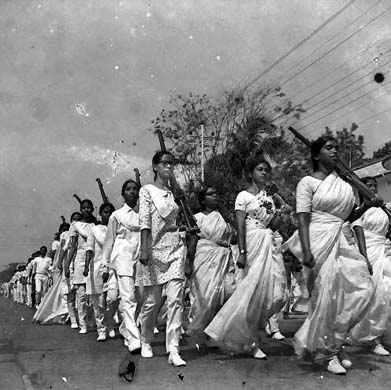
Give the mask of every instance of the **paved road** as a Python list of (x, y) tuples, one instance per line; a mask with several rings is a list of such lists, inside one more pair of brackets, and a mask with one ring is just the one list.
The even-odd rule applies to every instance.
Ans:
[[(231, 357), (221, 354), (216, 350), (195, 347), (200, 341), (193, 337), (185, 339), (182, 355), (188, 362), (188, 367), (178, 368), (168, 365), (164, 349), (164, 336), (162, 332), (157, 336), (154, 349), (156, 357), (152, 359), (140, 359), (135, 380), (132, 384), (123, 382), (117, 375), (118, 365), (127, 353), (120, 338), (102, 343), (96, 343), (96, 333), (92, 330), (86, 335), (80, 335), (68, 326), (58, 325), (37, 326), (31, 324), (33, 310), (0, 297), (0, 390), (34, 389), (57, 390), (67, 389), (94, 390), (128, 389), (132, 387), (139, 390), (170, 389), (223, 389), (227, 390), (272, 389), (286, 390), (291, 389), (309, 390), (318, 389), (366, 389), (391, 389), (391, 358), (382, 358), (372, 355), (368, 348), (351, 348), (354, 366), (346, 376), (335, 376), (327, 373), (321, 365), (314, 365), (301, 362), (294, 356), (290, 338), (278, 343), (267, 338), (264, 349), (268, 356), (267, 361), (257, 361), (246, 356)], [(282, 331), (291, 337), (302, 321), (302, 317), (280, 322)]]

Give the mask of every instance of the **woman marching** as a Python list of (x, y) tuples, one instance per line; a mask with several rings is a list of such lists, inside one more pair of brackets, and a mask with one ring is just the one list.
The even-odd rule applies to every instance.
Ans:
[(99, 214), (101, 218), (102, 224), (93, 226), (88, 235), (87, 240), (85, 267), (83, 274), (86, 278), (86, 293), (92, 301), (98, 336), (97, 341), (106, 341), (106, 327), (104, 323), (104, 307), (103, 284), (103, 276), (104, 266), (102, 262), (102, 252), (106, 234), (108, 221), (115, 208), (111, 203), (104, 203), (100, 207)]
[(65, 237), (68, 233), (70, 225), (67, 223), (62, 223), (59, 228), (59, 245), (54, 257), (53, 264), (53, 278), (54, 282), (42, 301), (40, 306), (35, 313), (33, 318), (33, 322), (41, 324), (65, 323), (66, 318), (68, 315), (67, 301), (62, 287), (63, 281), (62, 250), (65, 244)]
[(153, 358), (153, 352), (151, 344), (154, 334), (154, 328), (164, 287), (166, 291), (167, 301), (166, 338), (166, 350), (169, 355), (168, 362), (176, 366), (183, 366), (187, 364), (179, 354), (179, 344), (182, 322), (185, 269), (184, 246), (176, 221), (179, 212), (179, 208), (170, 189), (169, 184), (175, 162), (174, 156), (170, 152), (159, 151), (153, 156), (152, 163), (155, 176), (153, 184), (143, 186), (140, 191), (140, 208), (139, 215), (141, 234), (141, 242), (140, 265), (137, 270), (137, 284), (144, 287), (144, 301), (143, 308), (140, 314), (142, 343), (141, 356), (145, 358)]
[(241, 269), (236, 290), (220, 310), (204, 332), (209, 336), (221, 347), (235, 353), (246, 352), (250, 353), (252, 357), (259, 359), (265, 359), (266, 355), (260, 348), (259, 330), (264, 328), (268, 319), (274, 314), (279, 312), (284, 305), (286, 298), (286, 281), (284, 265), (281, 254), (273, 249), (273, 231), (279, 227), (279, 218), (275, 216), (276, 210), (273, 199), (265, 190), (271, 174), (271, 165), (265, 161), (262, 155), (258, 154), (249, 160), (247, 166), (247, 172), (252, 184), (247, 190), (239, 193), (235, 203), (235, 212), (238, 234), (238, 243), (240, 254), (236, 265)]
[[(79, 221), (73, 222), (69, 231), (69, 243), (67, 257), (64, 266), (64, 275), (71, 284), (71, 289), (75, 290), (77, 299), (78, 324), (80, 328), (79, 334), (83, 334), (87, 333), (86, 313), (86, 278), (83, 274), (85, 266), (85, 261), (87, 242), (87, 238), (93, 226), (97, 224), (96, 218), (93, 215), (94, 206), (91, 200), (85, 198), (80, 205), (80, 212), (83, 218)], [(71, 274), (70, 269), (71, 262), (73, 265), (73, 275), (71, 280), (70, 278)]]
[(230, 248), (231, 240), (234, 233), (234, 228), (227, 222), (219, 211), (217, 193), (215, 187), (208, 187), (200, 191), (199, 196), (199, 203), (204, 211), (194, 214), (200, 231), (197, 242), (192, 274), (190, 281), (191, 301), (191, 310), (190, 315), (192, 319), (189, 330), (193, 333), (202, 333), (207, 326), (232, 293), (233, 289), (233, 274), (235, 269), (232, 252)]
[[(353, 342), (370, 342), (374, 343), (373, 351), (376, 355), (383, 356), (389, 356), (390, 352), (383, 347), (382, 343), (382, 339), (391, 326), (391, 255), (386, 253), (386, 236), (390, 223), (388, 215), (380, 208), (372, 207), (365, 212), (361, 217), (352, 224), (354, 231), (359, 234), (362, 228), (365, 238), (366, 250), (361, 249), (361, 253), (369, 260), (373, 270), (373, 280), (375, 287), (375, 292), (372, 298), (370, 306), (363, 320), (358, 323), (353, 329), (350, 337)], [(377, 195), (377, 183), (375, 178), (366, 177), (361, 180)]]
[[(121, 208), (113, 212), (109, 219), (102, 257), (102, 262), (106, 267), (104, 275), (104, 281), (107, 281), (109, 277), (109, 270), (113, 271), (111, 282), (116, 278), (118, 283), (118, 287), (123, 313), (123, 321), (120, 327), (120, 332), (124, 338), (124, 341), (130, 352), (134, 352), (140, 350), (141, 345), (140, 334), (136, 322), (137, 298), (135, 285), (136, 269), (136, 265), (139, 257), (140, 241), (139, 216), (138, 213), (138, 200), (139, 186), (135, 181), (130, 179), (123, 183), (121, 193), (125, 203)], [(108, 315), (109, 321), (112, 321), (112, 313)], [(115, 305), (114, 300), (111, 300), (110, 305)], [(111, 307), (111, 312), (115, 311), (115, 307)], [(114, 336), (114, 330), (110, 329)]]
[(296, 200), (298, 229), (287, 243), (293, 254), (303, 262), (310, 297), (308, 317), (295, 335), (294, 342), (296, 353), (302, 357), (307, 354), (313, 359), (328, 359), (328, 371), (334, 374), (344, 374), (352, 364), (348, 357), (343, 351), (343, 346), (350, 330), (362, 317), (367, 309), (373, 293), (373, 285), (368, 267), (368, 262), (355, 248), (349, 245), (342, 231), (342, 227), (345, 220), (353, 221), (362, 215), (354, 208), (355, 199), (352, 187), (338, 176), (334, 170), (337, 162), (337, 150), (335, 138), (329, 137), (321, 137), (312, 143), (311, 150), (313, 173), (301, 179), (296, 190)]

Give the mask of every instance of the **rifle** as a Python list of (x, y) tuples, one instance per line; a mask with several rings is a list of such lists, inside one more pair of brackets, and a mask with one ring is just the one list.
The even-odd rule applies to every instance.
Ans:
[(141, 183), (140, 176), (141, 178), (140, 172), (138, 168), (134, 168), (135, 176), (135, 180), (139, 187), (140, 185), (141, 187)]
[[(339, 157), (336, 164), (335, 170), (338, 174), (342, 178), (351, 185), (358, 191), (360, 195), (372, 201), (376, 198), (376, 194), (367, 187), (360, 179), (356, 173), (346, 166), (346, 165)], [(311, 147), (311, 142), (301, 134), (297, 130), (292, 127), (287, 127), (299, 140), (303, 142), (306, 146)], [(390, 219), (391, 213), (384, 205), (380, 206)]]
[(62, 223), (66, 223), (66, 219), (63, 215), (59, 216), (61, 217)]
[(103, 203), (108, 203), (108, 198), (104, 191), (102, 183), (100, 179), (101, 178), (96, 178), (96, 180), (98, 184), (99, 189), (102, 199)]
[(76, 198), (77, 202), (78, 200), (79, 205), (81, 205), (82, 201), (80, 197), (76, 194), (73, 194), (73, 197)]
[[(183, 214), (185, 219), (186, 227), (190, 229), (195, 228), (199, 231), (196, 220), (194, 216), (187, 203), (184, 192), (180, 187), (176, 180), (174, 174), (172, 174), (170, 180), (170, 186), (174, 196), (175, 200), (181, 205)], [(161, 150), (162, 151), (167, 151), (164, 140), (161, 130), (157, 130), (156, 134), (157, 133)]]

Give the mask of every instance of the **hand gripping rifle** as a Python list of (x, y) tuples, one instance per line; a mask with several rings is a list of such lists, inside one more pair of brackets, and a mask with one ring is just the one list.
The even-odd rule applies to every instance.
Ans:
[[(175, 200), (181, 205), (183, 214), (185, 219), (186, 227), (189, 229), (195, 229), (199, 230), (197, 225), (196, 220), (187, 203), (184, 192), (180, 187), (176, 180), (174, 174), (172, 174), (170, 180), (170, 186), (174, 196)], [(167, 151), (164, 140), (162, 132), (159, 130), (157, 130), (157, 133), (161, 150), (162, 151)]]
[(73, 196), (78, 202), (80, 206), (82, 202), (82, 201), (80, 197), (76, 194), (73, 194)]
[[(376, 198), (376, 194), (367, 187), (360, 179), (354, 171), (347, 167), (345, 163), (340, 159), (338, 158), (335, 170), (344, 180), (354, 187), (358, 191), (360, 195), (372, 201)], [(292, 127), (287, 127), (299, 140), (303, 142), (306, 146), (311, 147), (311, 142), (301, 134), (297, 130)], [(385, 206), (381, 206), (382, 210), (386, 213), (389, 218), (391, 217), (391, 213)]]
[(96, 180), (98, 184), (99, 189), (102, 199), (103, 203), (108, 203), (108, 198), (105, 192), (101, 181), (100, 178), (96, 178)]

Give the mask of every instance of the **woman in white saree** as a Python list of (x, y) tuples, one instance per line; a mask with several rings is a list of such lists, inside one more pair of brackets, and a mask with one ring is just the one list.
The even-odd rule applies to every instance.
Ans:
[[(67, 251), (67, 239), (69, 232), (69, 224), (65, 223), (60, 226), (60, 244), (59, 248), (56, 252), (53, 262), (53, 284), (48, 291), (34, 315), (33, 320), (34, 323), (45, 324), (64, 324), (69, 316), (71, 321), (71, 325), (76, 323), (76, 328), (77, 326), (76, 319), (74, 313), (74, 307), (70, 307), (71, 303), (67, 299), (69, 291), (66, 284), (67, 280), (65, 277), (63, 270), (63, 260)], [(80, 212), (76, 212), (71, 215), (71, 223), (81, 219)]]
[(235, 203), (235, 211), (238, 234), (239, 257), (237, 263), (239, 269), (236, 289), (205, 330), (205, 333), (213, 339), (220, 348), (236, 353), (247, 352), (257, 359), (265, 359), (266, 355), (260, 348), (260, 329), (264, 329), (269, 318), (282, 309), (287, 299), (285, 270), (282, 256), (280, 252), (274, 250), (273, 241), (273, 231), (279, 227), (278, 222), (279, 218), (275, 217), (276, 208), (272, 197), (264, 190), (271, 174), (271, 166), (259, 154), (249, 160), (247, 171), (252, 183), (248, 189), (239, 193)]
[(352, 187), (338, 176), (334, 170), (337, 159), (336, 141), (330, 137), (321, 137), (312, 143), (311, 152), (314, 172), (300, 180), (296, 190), (298, 229), (287, 243), (293, 254), (303, 262), (310, 297), (308, 317), (295, 335), (294, 346), (297, 354), (302, 357), (307, 354), (313, 359), (328, 358), (328, 371), (337, 374), (345, 374), (347, 369), (353, 364), (342, 349), (349, 331), (362, 317), (366, 311), (373, 293), (373, 285), (367, 260), (353, 247), (349, 245), (342, 231), (344, 220), (357, 218), (361, 215), (354, 211), (355, 199)]
[(192, 321), (189, 328), (190, 333), (202, 333), (206, 327), (232, 293), (234, 279), (233, 274), (235, 269), (232, 252), (230, 246), (232, 237), (234, 233), (234, 229), (224, 218), (218, 209), (218, 199), (215, 187), (208, 187), (199, 192), (199, 201), (204, 211), (194, 214), (200, 231), (198, 238), (193, 266), (193, 270), (190, 281), (191, 301), (191, 310), (190, 314)]
[[(386, 245), (386, 236), (389, 226), (389, 218), (385, 212), (380, 208), (373, 207), (369, 209), (357, 220), (352, 225), (354, 230), (358, 231), (362, 228), (365, 236), (366, 252), (361, 253), (367, 257), (373, 268), (373, 279), (375, 286), (375, 293), (372, 298), (370, 306), (363, 320), (354, 327), (351, 333), (351, 339), (353, 343), (360, 342), (374, 342), (373, 352), (377, 355), (382, 356), (387, 356), (391, 354), (381, 343), (381, 339), (385, 337), (386, 332), (391, 326), (391, 255), (387, 254)], [(370, 177), (361, 179), (373, 192), (377, 194), (377, 183), (375, 179)]]

